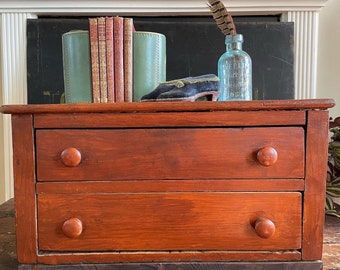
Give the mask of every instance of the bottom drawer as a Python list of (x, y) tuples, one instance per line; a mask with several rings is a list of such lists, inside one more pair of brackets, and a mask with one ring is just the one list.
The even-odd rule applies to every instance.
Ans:
[(297, 192), (265, 192), (261, 193), (213, 192), (199, 193), (163, 193), (85, 194), (38, 194), (38, 236), (39, 250), (54, 251), (132, 251), (231, 250), (278, 250), (299, 249), (301, 245), (301, 194)]

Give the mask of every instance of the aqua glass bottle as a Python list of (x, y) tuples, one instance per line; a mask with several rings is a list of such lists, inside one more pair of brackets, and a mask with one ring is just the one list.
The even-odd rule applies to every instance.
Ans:
[(225, 40), (226, 48), (226, 52), (219, 58), (218, 65), (218, 76), (220, 80), (220, 92), (219, 96), (218, 101), (239, 100), (252, 100), (252, 62), (250, 57), (242, 48), (243, 39), (243, 35), (239, 34), (235, 35), (226, 35)]

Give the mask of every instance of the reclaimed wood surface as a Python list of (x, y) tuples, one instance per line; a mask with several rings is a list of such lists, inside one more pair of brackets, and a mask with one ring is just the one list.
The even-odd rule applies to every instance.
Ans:
[(324, 221), (325, 209), (326, 181), (328, 149), (328, 111), (309, 111), (308, 114), (307, 133), (306, 144), (306, 170), (304, 200), (303, 229), (302, 255), (304, 260), (319, 260), (322, 256), (322, 245)]
[[(303, 268), (312, 269), (307, 267), (316, 267), (316, 264), (323, 265), (323, 270), (334, 270), (340, 268), (340, 219), (327, 215), (325, 217), (324, 243), (322, 261), (310, 262), (244, 262), (246, 266), (253, 265), (261, 269), (267, 269), (264, 267), (279, 267), (273, 269), (282, 269), (284, 265), (293, 269), (305, 269)], [(18, 263), (16, 253), (16, 242), (15, 221), (14, 200), (10, 198), (10, 200), (0, 205), (0, 270), (18, 270)], [(123, 266), (126, 266), (128, 270), (132, 267), (135, 269), (141, 268), (142, 269), (153, 269), (150, 267), (159, 267), (161, 263), (154, 263), (153, 266), (149, 263), (134, 263), (122, 264), (102, 263), (100, 264), (56, 265), (55, 266), (39, 264), (40, 269), (47, 269), (43, 267), (47, 267), (51, 270), (76, 269), (97, 270), (99, 266), (105, 269), (114, 269), (114, 267), (121, 267), (120, 270), (124, 269)], [(236, 269), (241, 269), (245, 267), (241, 262), (235, 263), (225, 262), (215, 263), (210, 264), (225, 264), (225, 267), (236, 267)], [(19, 269), (31, 270), (36, 266), (30, 265), (21, 265)], [(208, 264), (202, 262), (202, 266)], [(194, 262), (192, 269), (195, 269)], [(199, 265), (195, 267), (199, 269)]]
[(74, 266), (66, 265), (55, 266), (47, 265), (39, 265), (34, 268), (31, 266), (20, 266), (18, 270), (120, 270), (124, 269), (129, 270), (259, 270), (257, 269), (266, 270), (318, 270), (322, 270), (322, 263), (318, 261), (316, 262), (266, 262), (262, 263), (252, 262), (235, 262), (213, 263), (151, 263), (145, 264), (141, 263), (129, 264), (116, 264), (96, 265), (92, 264), (88, 265), (78, 265)]
[(180, 126), (193, 127), (222, 127), (245, 126), (271, 126), (294, 125), (305, 125), (306, 121), (306, 115), (304, 111), (215, 111), (214, 113), (208, 112), (160, 112), (156, 113), (150, 112), (141, 112), (137, 113), (133, 112), (127, 113), (112, 112), (103, 114), (104, 113), (75, 113), (71, 115), (63, 113), (41, 114), (34, 115), (34, 128), (41, 128), (107, 128), (152, 127), (176, 127)]
[[(97, 265), (125, 262), (127, 267), (129, 263), (138, 262), (143, 262), (147, 263), (154, 262), (201, 262), (204, 266), (204, 262), (222, 262), (228, 264), (228, 262), (266, 262), (270, 261), (291, 262), (296, 262), (297, 266), (301, 260), (301, 252), (292, 250), (294, 251), (280, 251), (276, 252), (260, 251), (245, 251), (239, 252), (225, 251), (203, 252), (115, 252), (99, 252), (77, 253), (72, 252), (44, 253), (38, 255), (38, 262), (42, 264), (67, 264), (71, 264), (77, 266), (87, 263), (97, 263)], [(126, 270), (123, 267), (122, 270)]]
[[(340, 219), (326, 215), (325, 220), (324, 243), (322, 261), (310, 262), (228, 262), (201, 263), (202, 267), (211, 264), (218, 266), (220, 270), (223, 264), (225, 268), (230, 269), (233, 267), (238, 270), (250, 265), (262, 269), (284, 269), (289, 269), (289, 267), (294, 270), (299, 269), (311, 269), (319, 264), (321, 268), (317, 269), (334, 270), (340, 267)], [(0, 205), (0, 270), (18, 270), (18, 264), (16, 253), (15, 211), (14, 210), (14, 200), (12, 199)], [(125, 269), (129, 270), (146, 269), (150, 269), (160, 267), (161, 263), (127, 263), (129, 264), (118, 263), (114, 264), (110, 263), (102, 264), (79, 264), (67, 265), (63, 264), (59, 265), (43, 265), (41, 264), (37, 266), (29, 265), (20, 265), (19, 269), (26, 270), (31, 270), (35, 267), (40, 267), (40, 269), (55, 270), (73, 270), (77, 269), (82, 270), (98, 270), (101, 266), (101, 270), (114, 269), (118, 267), (119, 270)], [(200, 269), (198, 263), (191, 263), (192, 269)], [(172, 263), (179, 266), (181, 263)], [(183, 264), (189, 265), (189, 263), (182, 263)], [(323, 269), (321, 266), (323, 261)]]
[[(304, 129), (300, 127), (242, 128), (179, 128), (173, 129), (100, 129), (89, 130), (80, 129), (36, 130), (37, 181), (68, 180), (76, 181), (83, 180), (98, 180), (169, 179), (208, 179), (243, 178), (304, 178)], [(277, 162), (271, 166), (261, 165), (256, 154), (263, 148), (268, 146), (275, 148), (279, 156)], [(81, 156), (80, 164), (76, 166), (65, 166), (60, 156), (63, 151), (70, 148), (74, 148), (78, 150)]]
[(121, 181), (117, 180), (113, 183), (110, 181), (84, 181), (80, 184), (75, 181), (42, 182), (36, 183), (36, 190), (37, 194), (41, 193), (73, 194), (76, 189), (78, 193), (122, 193), (161, 192), (202, 192), (213, 191), (217, 192), (256, 191), (303, 191), (305, 187), (305, 183), (303, 179), (281, 179), (276, 179), (212, 179), (189, 180), (185, 179), (167, 180), (162, 179), (148, 180), (146, 185), (146, 181), (132, 180), (125, 180)]
[[(13, 130), (16, 209), (17, 214), (18, 260), (25, 265), (34, 264), (44, 270), (42, 264), (78, 264), (74, 267), (106, 267), (106, 265), (78, 265), (83, 262), (105, 264), (117, 267), (117, 262), (145, 262), (162, 269), (195, 268), (254, 267), (250, 262), (259, 261), (268, 268), (281, 261), (283, 269), (304, 269), (306, 264), (311, 269), (320, 269), (321, 263), (325, 173), (325, 163), (327, 156), (328, 108), (334, 106), (334, 99), (321, 100), (297, 100), (230, 102), (201, 102), (94, 104), (24, 105), (10, 105), (1, 107), (1, 113), (13, 113)], [(188, 262), (179, 267), (176, 263)], [(163, 262), (168, 264), (155, 264), (151, 262)], [(237, 264), (232, 261), (244, 261)]]
[(43, 113), (65, 113), (110, 112), (151, 112), (174, 111), (219, 111), (228, 110), (241, 111), (264, 110), (272, 110), (285, 109), (292, 110), (315, 109), (327, 109), (335, 106), (335, 101), (332, 99), (313, 99), (297, 100), (264, 100), (242, 101), (213, 102), (209, 101), (195, 102), (136, 102), (114, 103), (105, 103), (61, 104), (51, 104), (21, 105), (5, 105), (0, 108), (0, 112), (8, 114), (25, 114), (32, 113), (36, 114)]
[(18, 260), (23, 263), (35, 263), (37, 260), (36, 256), (38, 248), (37, 243), (37, 223), (36, 210), (35, 187), (35, 167), (34, 144), (33, 119), (31, 115), (14, 115), (12, 119), (13, 137), (13, 164), (15, 184), (14, 187), (14, 193), (16, 212), (17, 248)]
[[(194, 193), (129, 193), (107, 194), (103, 193), (81, 194), (38, 194), (38, 219), (39, 249), (47, 251), (158, 251), (212, 251), (225, 250), (239, 251), (288, 250), (299, 249), (301, 244), (301, 193), (297, 192), (261, 192), (251, 193), (243, 192), (221, 193), (214, 192)], [(267, 217), (275, 223), (275, 234), (265, 240), (255, 232), (255, 221), (262, 217)], [(69, 238), (63, 234), (62, 226), (64, 222), (71, 218), (78, 218), (83, 224), (83, 233), (78, 237)], [(289, 205), (281, 206), (289, 200)]]

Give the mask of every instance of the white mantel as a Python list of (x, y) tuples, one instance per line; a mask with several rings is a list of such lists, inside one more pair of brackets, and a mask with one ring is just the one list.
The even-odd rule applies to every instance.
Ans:
[[(39, 14), (81, 14), (95, 13), (106, 14), (110, 13), (123, 14), (134, 14), (138, 13), (149, 14), (209, 14), (206, 1), (194, 0), (103, 0), (93, 1), (76, 0), (72, 1), (54, 0), (21, 0), (5, 1), (1, 0), (0, 3), (1, 12), (19, 12)], [(234, 14), (272, 14), (295, 11), (319, 11), (328, 0), (228, 0), (224, 2), (230, 11)]]
[[(71, 1), (59, 0), (0, 0), (0, 11), (1, 15), (0, 28), (1, 41), (0, 48), (0, 72), (1, 96), (2, 104), (27, 104), (26, 37), (26, 19), (31, 18), (36, 18), (42, 15), (82, 16), (87, 15), (158, 15), (210, 15), (206, 1), (194, 0), (90, 0), (75, 0)], [(326, 4), (327, 0), (226, 0), (225, 4), (233, 15), (269, 15), (282, 14), (282, 21), (295, 22), (295, 98), (314, 98), (316, 94), (316, 77), (318, 29), (319, 11)], [(11, 128), (9, 116), (3, 116), (3, 141), (0, 145), (3, 145), (3, 150), (0, 154), (4, 157), (5, 190), (7, 199), (13, 197), (13, 184), (11, 138)]]

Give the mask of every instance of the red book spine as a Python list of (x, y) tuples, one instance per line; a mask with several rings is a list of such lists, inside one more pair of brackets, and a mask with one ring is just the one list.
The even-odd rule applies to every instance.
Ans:
[(124, 28), (123, 21), (124, 21), (122, 17), (113, 17), (114, 23), (114, 66), (115, 80), (115, 84), (116, 102), (124, 102), (124, 71), (123, 50), (123, 36)]
[(132, 92), (133, 86), (133, 52), (132, 33), (134, 28), (133, 25), (133, 19), (131, 18), (124, 18), (124, 34), (123, 38), (124, 62), (124, 101), (127, 102), (132, 102), (133, 96), (132, 98), (133, 90)]
[(100, 87), (99, 66), (99, 61), (98, 40), (98, 29), (97, 18), (89, 18), (89, 23), (90, 43), (91, 65), (92, 87), (92, 92), (93, 102), (98, 103), (100, 102)]
[(101, 102), (106, 103), (107, 101), (107, 84), (106, 63), (106, 42), (105, 31), (106, 33), (105, 24), (105, 17), (102, 17), (98, 18), (98, 33), (99, 53), (99, 65), (100, 85)]
[(106, 61), (107, 83), (107, 102), (115, 102), (115, 88), (114, 67), (114, 53), (113, 32), (113, 17), (107, 17), (106, 20)]

